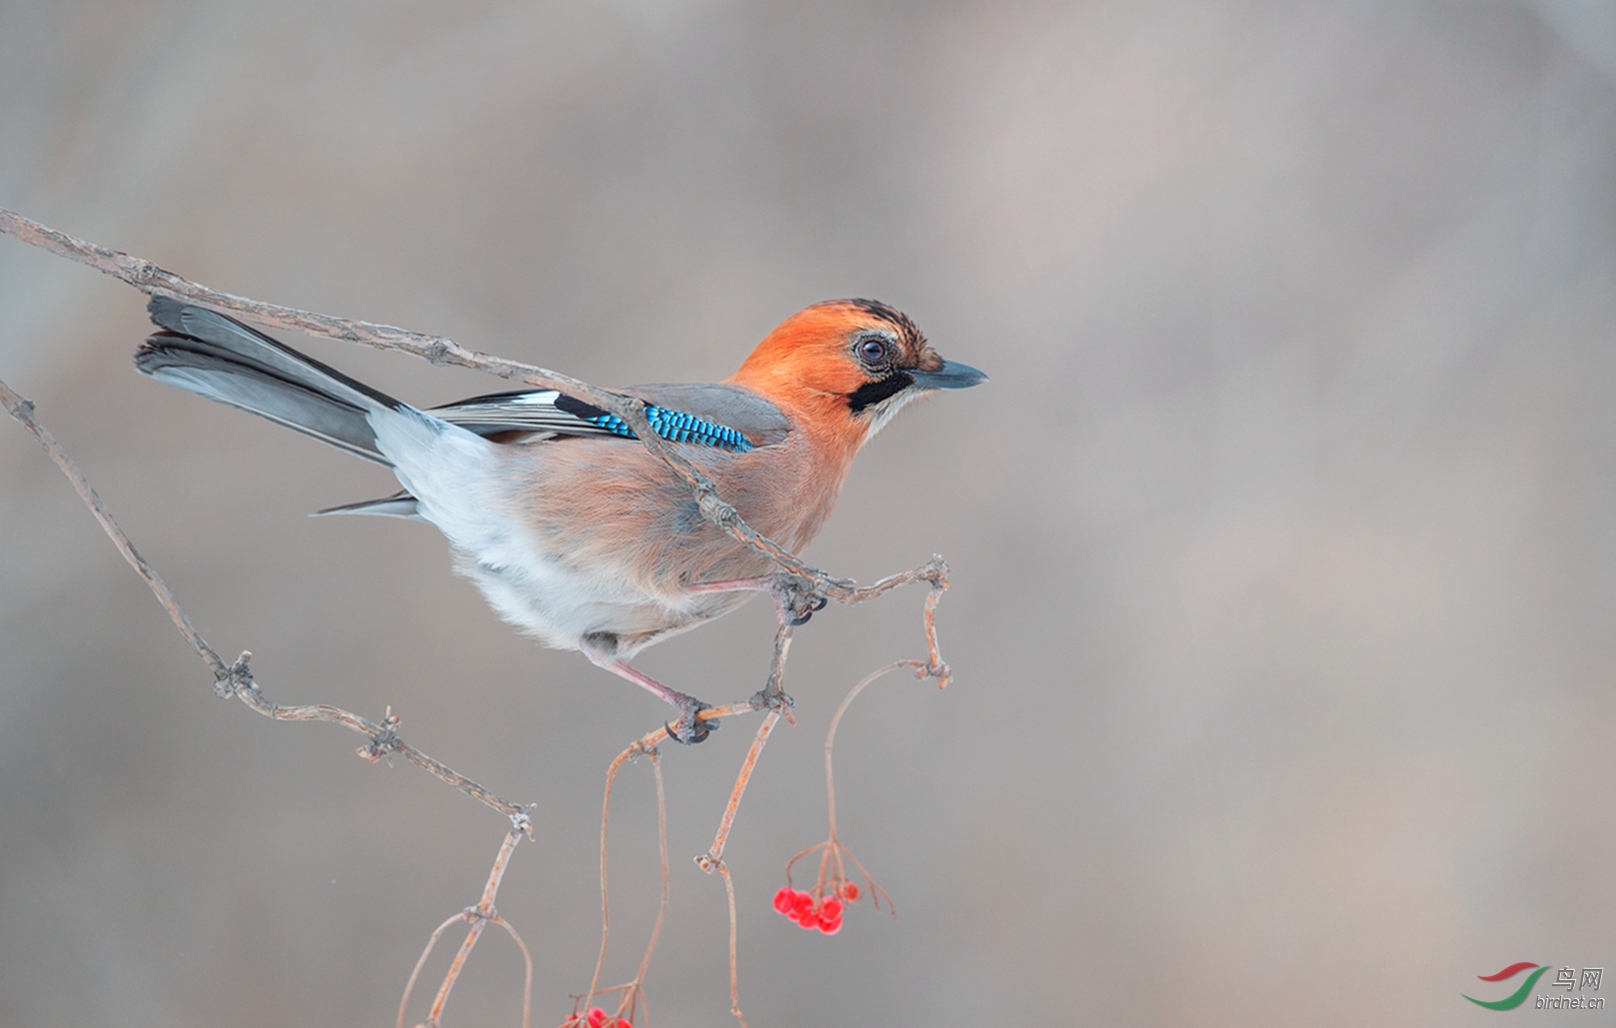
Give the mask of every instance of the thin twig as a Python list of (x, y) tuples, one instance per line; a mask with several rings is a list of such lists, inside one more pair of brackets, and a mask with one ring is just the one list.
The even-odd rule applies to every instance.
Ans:
[(789, 623), (783, 623), (777, 628), (771, 672), (767, 684), (753, 703), (767, 706), (768, 711), (746, 755), (721, 819), (720, 826), (708, 853), (695, 858), (698, 866), (709, 874), (722, 860), (723, 852), (743, 795), (762, 750), (782, 714), (788, 714), (790, 701), (783, 691), (783, 677), (794, 629)]
[(723, 852), (743, 795), (761, 752), (781, 714), (780, 710), (770, 710), (765, 716), (746, 755), (721, 819), (720, 826), (708, 853), (697, 856), (694, 861), (704, 872), (711, 873), (722, 861)]
[(717, 870), (724, 880), (729, 908), (729, 953), (732, 1012), (743, 1028), (747, 1025), (738, 1000), (737, 923), (734, 890), (729, 870), (722, 858), (725, 845), (743, 794), (755, 767), (758, 758), (774, 727), (782, 715), (782, 707), (768, 710), (747, 753), (721, 820), (720, 828), (708, 853), (695, 857), (695, 863), (707, 874)]
[(733, 883), (727, 866), (722, 857), (740, 803), (764, 746), (782, 715), (790, 709), (782, 687), (784, 671), (792, 637), (792, 626), (787, 623), (780, 626), (776, 634), (773, 663), (768, 683), (758, 700), (767, 705), (767, 712), (747, 752), (721, 819), (720, 825), (708, 853), (695, 857), (695, 863), (706, 873), (719, 872), (725, 884), (729, 913), (729, 954), (732, 1012), (743, 1028), (747, 1026), (738, 1001), (738, 930)]
[(442, 933), (453, 924), (465, 920), (465, 912), (459, 912), (446, 919), (431, 935), (407, 982), (402, 995), (397, 1015), (396, 1028), (403, 1028), (407, 1005), (419, 975)]
[(658, 803), (658, 827), (661, 888), (658, 912), (648, 943), (634, 980), (637, 987), (642, 984), (656, 946), (667, 912), (670, 884), (670, 867), (667, 834), (667, 821), (664, 783), (659, 755), (655, 750), (648, 754), (653, 769)]
[[(610, 925), (608, 877), (608, 846), (609, 824), (612, 790), (616, 773), (626, 761), (641, 753), (655, 753), (654, 749), (645, 748), (643, 738), (631, 744), (613, 759), (607, 769), (602, 811), (600, 842), (600, 875), (602, 922), (601, 941), (596, 965), (584, 1004), (586, 1008), (590, 1005), (599, 989), (599, 983), (608, 946)], [(657, 729), (660, 733), (666, 734), (664, 729)]]
[(10, 415), (30, 433), (65, 476), (124, 558), (149, 587), (182, 635), (215, 674), (216, 679), (229, 680), (230, 668), (194, 627), (157, 571), (141, 556), (121, 529), (96, 491), (46, 427), (36, 419), (34, 403), (13, 391), (4, 381), (0, 381), (0, 400)]
[(724, 881), (727, 897), (729, 921), (729, 943), (730, 987), (732, 1004), (731, 1011), (742, 1028), (748, 1028), (746, 1020), (739, 1005), (738, 991), (737, 924), (735, 893), (728, 866), (720, 859), (716, 866)]
[(488, 920), (504, 928), (521, 951), (525, 964), (525, 971), (522, 1028), (531, 1028), (531, 1013), (533, 966), (532, 956), (524, 941), (516, 929), (501, 917), (495, 915)]
[[(873, 904), (879, 910), (884, 897), (890, 910), (896, 915), (890, 896), (875, 881), (856, 856), (842, 844), (839, 838), (836, 817), (836, 801), (833, 766), (833, 746), (840, 722), (853, 700), (870, 685), (890, 672), (907, 667), (916, 669), (917, 677), (936, 676), (946, 685), (947, 670), (944, 664), (940, 674), (934, 669), (941, 663), (936, 654), (934, 637), (930, 663), (913, 660), (898, 660), (871, 673), (854, 686), (839, 704), (830, 723), (824, 747), (827, 794), (828, 839), (798, 853), (787, 862), (786, 869), (788, 888), (792, 881), (791, 869), (799, 859), (816, 851), (821, 854), (816, 882), (811, 892), (819, 900), (828, 894), (843, 899), (846, 876), (844, 861), (850, 858), (863, 876)], [(928, 598), (928, 614), (935, 604)], [(832, 885), (827, 891), (827, 871)], [(939, 594), (940, 590), (934, 590), (933, 597)]]
[(835, 737), (841, 719), (851, 703), (865, 688), (884, 675), (904, 667), (925, 668), (920, 662), (911, 660), (898, 660), (873, 672), (853, 687), (840, 703), (832, 718), (824, 746), (828, 804), (829, 837), (833, 843), (837, 836), (834, 779), (832, 764), (832, 754)]

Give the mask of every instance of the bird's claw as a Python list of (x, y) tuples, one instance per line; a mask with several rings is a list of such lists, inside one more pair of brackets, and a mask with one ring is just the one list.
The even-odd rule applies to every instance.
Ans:
[(788, 622), (789, 626), (796, 627), (806, 624), (811, 618), (814, 613), (824, 609), (828, 602), (828, 598), (821, 596), (811, 596), (805, 598), (806, 602), (799, 605), (792, 605), (793, 616)]
[(688, 705), (680, 704), (681, 713), (677, 721), (665, 724), (665, 729), (672, 740), (687, 745), (693, 745), (704, 741), (711, 733), (721, 727), (717, 718), (701, 719), (697, 716), (702, 709), (710, 709), (711, 705), (692, 699)]

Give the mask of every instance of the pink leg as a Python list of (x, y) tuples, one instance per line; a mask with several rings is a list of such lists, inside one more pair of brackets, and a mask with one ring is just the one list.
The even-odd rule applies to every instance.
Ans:
[(638, 685), (679, 710), (680, 714), (678, 720), (667, 726), (670, 736), (682, 743), (693, 744), (704, 740), (719, 724), (716, 720), (701, 721), (696, 718), (697, 712), (709, 706), (693, 697), (666, 686), (634, 668), (625, 661), (603, 654), (585, 642), (581, 646), (582, 652), (597, 666)]
[(780, 624), (798, 626), (806, 623), (812, 615), (826, 605), (826, 598), (815, 595), (798, 584), (804, 581), (784, 572), (759, 577), (697, 584), (686, 587), (690, 593), (740, 591), (758, 591), (770, 593), (774, 599)]
[(773, 592), (779, 588), (778, 575), (767, 575), (754, 578), (731, 580), (696, 584), (687, 587), (687, 591), (695, 593), (706, 592), (751, 591), (764, 591)]

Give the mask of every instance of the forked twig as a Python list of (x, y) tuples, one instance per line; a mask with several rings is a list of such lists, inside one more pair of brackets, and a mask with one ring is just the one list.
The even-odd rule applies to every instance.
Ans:
[(197, 631), (158, 572), (138, 552), (98, 494), (50, 432), (37, 418), (34, 405), (0, 380), (0, 404), (29, 432), (69, 481), (112, 542), (170, 616), (177, 629), (214, 674), (216, 694), (222, 697), (236, 696), (253, 711), (279, 721), (322, 721), (341, 725), (369, 738), (369, 745), (359, 748), (359, 754), (374, 762), (396, 752), (451, 785), (501, 813), (523, 821), (523, 831), (529, 831), (527, 807), (502, 798), (439, 761), (411, 747), (396, 734), (399, 719), (389, 710), (380, 724), (332, 705), (323, 704), (284, 706), (265, 700), (250, 671), (250, 651), (228, 665)]
[(841, 719), (853, 700), (874, 681), (893, 671), (907, 667), (916, 668), (923, 677), (928, 666), (923, 662), (912, 660), (897, 660), (871, 673), (853, 687), (840, 703), (832, 718), (825, 742), (825, 770), (827, 790), (828, 838), (795, 854), (786, 864), (787, 886), (792, 887), (792, 868), (800, 859), (816, 852), (821, 854), (816, 882), (810, 892), (816, 903), (831, 898), (850, 902), (858, 896), (857, 890), (848, 890), (845, 860), (851, 860), (865, 880), (865, 887), (878, 910), (884, 899), (889, 909), (895, 914), (895, 907), (886, 891), (878, 885), (856, 856), (840, 842), (836, 819), (836, 804), (832, 754), (835, 738)]
[(505, 928), (522, 952), (526, 966), (523, 1011), (523, 1028), (530, 1028), (532, 971), (531, 954), (516, 930), (499, 916), (495, 907), (495, 899), (511, 855), (525, 831), (514, 822), (501, 846), (478, 904), (450, 917), (433, 932), (406, 985), (398, 1011), (397, 1028), (402, 1028), (408, 1002), (420, 972), (441, 934), (456, 921), (466, 921), (471, 925), (437, 993), (423, 1028), (438, 1028), (449, 995), (486, 925), (492, 922)]

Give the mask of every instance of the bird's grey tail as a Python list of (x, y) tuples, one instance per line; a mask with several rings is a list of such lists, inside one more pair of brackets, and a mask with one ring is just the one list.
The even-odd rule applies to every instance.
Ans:
[(167, 297), (153, 296), (147, 306), (152, 321), (163, 330), (151, 336), (135, 355), (136, 369), (158, 380), (259, 415), (383, 465), (392, 464), (380, 451), (366, 414), (379, 408), (402, 409), (405, 405), (229, 317)]
[(418, 521), (424, 520), (419, 511), (419, 501), (406, 490), (383, 498), (356, 502), (323, 509), (315, 512), (309, 516), (348, 515), (380, 515)]

